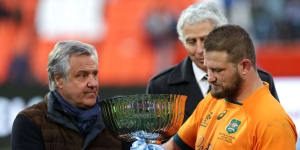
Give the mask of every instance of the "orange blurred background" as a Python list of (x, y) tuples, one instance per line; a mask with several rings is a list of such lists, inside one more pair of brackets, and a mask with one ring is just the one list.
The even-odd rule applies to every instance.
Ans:
[[(154, 47), (150, 40), (145, 29), (145, 23), (148, 16), (151, 11), (158, 7), (168, 10), (173, 15), (177, 18), (182, 10), (196, 1), (194, 0), (109, 0), (99, 3), (94, 3), (102, 6), (95, 10), (99, 10), (99, 16), (102, 23), (98, 30), (103, 30), (103, 34), (94, 36), (93, 39), (86, 38), (85, 34), (79, 33), (62, 34), (50, 38), (39, 30), (39, 25), (37, 19), (42, 6), (41, 1), (35, 0), (1, 0), (0, 2), (3, 14), (0, 21), (0, 85), (9, 82), (13, 82), (18, 79), (25, 78), (21, 81), (47, 85), (47, 74), (46, 69), (48, 53), (51, 51), (57, 41), (62, 40), (78, 40), (89, 43), (95, 46), (99, 53), (100, 84), (103, 86), (119, 86), (146, 85), (149, 78), (158, 72), (155, 65), (157, 57)], [(299, 66), (300, 60), (300, 46), (299, 42), (272, 42), (257, 43), (258, 66), (270, 72), (274, 76), (300, 76)], [(170, 65), (177, 63), (187, 55), (181, 43), (177, 40), (174, 44), (171, 57), (172, 57)], [(22, 72), (17, 66), (16, 72), (12, 69), (14, 62), (19, 58), (23, 58), (28, 65)], [(63, 0), (65, 5), (73, 2), (69, 0)], [(83, 7), (81, 11), (84, 13), (90, 11)], [(66, 17), (65, 21), (66, 25), (71, 20)], [(21, 61), (16, 66), (26, 64)], [(87, 22), (80, 22), (80, 25), (85, 25)], [(59, 10), (55, 8), (50, 13)]]

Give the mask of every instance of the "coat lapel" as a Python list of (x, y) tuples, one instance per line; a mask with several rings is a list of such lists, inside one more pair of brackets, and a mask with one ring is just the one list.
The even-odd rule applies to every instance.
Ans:
[(168, 80), (168, 85), (170, 92), (170, 93), (174, 93), (186, 95), (188, 96), (186, 103), (185, 112), (185, 117), (185, 121), (189, 115), (190, 116), (197, 105), (203, 98), (202, 92), (201, 92), (198, 84), (194, 75), (194, 72), (192, 67), (192, 63), (191, 58), (187, 57), (180, 63), (178, 65), (170, 74)]

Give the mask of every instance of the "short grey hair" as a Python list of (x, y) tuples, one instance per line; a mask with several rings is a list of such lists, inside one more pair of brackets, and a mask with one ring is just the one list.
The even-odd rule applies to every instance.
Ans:
[(226, 24), (228, 23), (227, 19), (221, 11), (221, 10), (216, 3), (209, 0), (199, 3), (198, 3), (191, 5), (183, 11), (182, 12), (178, 20), (177, 27), (177, 32), (180, 40), (185, 44), (183, 32), (183, 27), (185, 23), (192, 24), (194, 24), (201, 21), (210, 20), (214, 23), (215, 27), (215, 28)]
[(56, 89), (57, 88), (57, 84), (55, 82), (55, 78), (53, 78), (57, 75), (63, 77), (66, 81), (67, 79), (67, 75), (70, 69), (69, 60), (70, 56), (76, 55), (74, 56), (85, 55), (90, 55), (94, 57), (98, 65), (98, 55), (96, 49), (91, 45), (87, 44), (77, 41), (59, 41), (61, 42), (57, 42), (53, 50), (49, 53), (48, 60), (47, 70), (48, 74), (49, 88), (52, 91)]

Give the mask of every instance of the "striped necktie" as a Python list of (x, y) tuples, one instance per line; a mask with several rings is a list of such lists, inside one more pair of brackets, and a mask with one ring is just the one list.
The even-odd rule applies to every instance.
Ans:
[(206, 74), (202, 79), (207, 82), (208, 86), (209, 84), (208, 89), (206, 93), (206, 94), (210, 92), (211, 88), (210, 84), (208, 82), (208, 75)]

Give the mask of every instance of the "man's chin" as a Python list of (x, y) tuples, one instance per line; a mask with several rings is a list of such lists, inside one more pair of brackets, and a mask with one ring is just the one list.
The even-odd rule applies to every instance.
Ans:
[(86, 99), (84, 103), (84, 107), (83, 105), (84, 109), (87, 109), (92, 107), (96, 104), (96, 100), (94, 99), (95, 100), (91, 99)]
[(96, 102), (97, 96), (89, 96), (85, 98), (84, 101), (84, 106), (85, 108), (89, 108), (94, 106)]
[(211, 93), (214, 98), (219, 99), (224, 98), (224, 95), (220, 93), (212, 93), (214, 92)]
[(224, 98), (224, 92), (223, 94), (220, 90), (219, 92), (214, 89), (211, 90), (211, 94), (214, 98), (221, 99), (219, 98)]
[(197, 67), (203, 70), (206, 70), (206, 67), (204, 65), (204, 61), (199, 61), (201, 62), (198, 61), (196, 65), (197, 65)]

